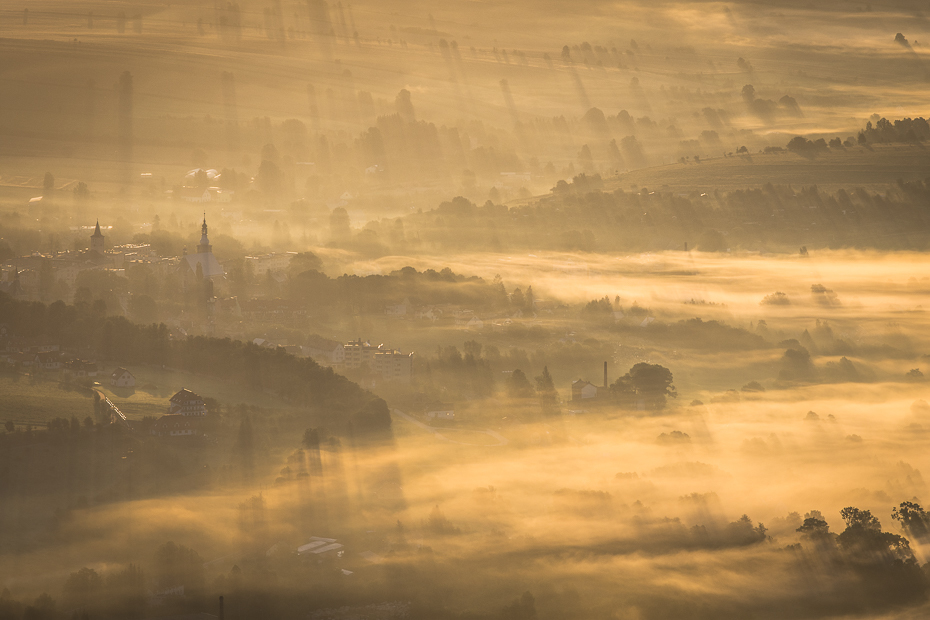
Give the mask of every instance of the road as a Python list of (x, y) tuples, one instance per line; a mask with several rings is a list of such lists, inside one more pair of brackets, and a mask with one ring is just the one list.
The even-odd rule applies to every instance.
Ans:
[(485, 434), (497, 440), (498, 444), (476, 444), (457, 441), (449, 438), (441, 434), (438, 429), (432, 427), (397, 409), (393, 409), (393, 414), (431, 433), (438, 439), (457, 444), (462, 445), (476, 446), (477, 445), (492, 447), (496, 447), (505, 445), (509, 443), (507, 439), (495, 431), (488, 429), (462, 429), (473, 432)]

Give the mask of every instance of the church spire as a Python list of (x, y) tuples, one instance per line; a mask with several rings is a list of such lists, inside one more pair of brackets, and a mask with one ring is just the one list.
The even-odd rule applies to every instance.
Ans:
[(200, 243), (197, 247), (197, 253), (212, 253), (212, 247), (210, 244), (208, 236), (208, 227), (206, 221), (205, 212), (202, 227), (202, 235)]
[(102, 234), (98, 218), (96, 225), (94, 234), (90, 237), (91, 241), (91, 246), (90, 248), (92, 252), (96, 252), (103, 256), (105, 244), (105, 236)]

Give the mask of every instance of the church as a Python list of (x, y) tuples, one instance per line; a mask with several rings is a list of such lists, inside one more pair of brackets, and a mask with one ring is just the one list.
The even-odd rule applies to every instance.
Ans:
[(209, 279), (215, 285), (225, 281), (225, 270), (212, 253), (212, 248), (208, 236), (208, 226), (204, 215), (202, 226), (202, 236), (195, 254), (184, 253), (179, 264), (179, 271), (185, 288), (196, 283), (199, 278)]

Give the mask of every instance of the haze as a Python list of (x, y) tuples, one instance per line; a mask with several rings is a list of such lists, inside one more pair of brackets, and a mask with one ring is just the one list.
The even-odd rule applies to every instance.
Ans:
[(256, 0), (169, 3), (26, 1), (0, 11), (0, 620), (161, 618), (464, 619), (921, 618), (930, 613), (930, 515), (926, 513), (930, 386), (930, 153), (930, 25), (922, 2), (583, 2), (465, 3)]

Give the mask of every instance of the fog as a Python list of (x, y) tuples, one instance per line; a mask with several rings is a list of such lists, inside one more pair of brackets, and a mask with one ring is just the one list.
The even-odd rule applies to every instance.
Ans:
[(927, 512), (930, 344), (928, 21), (920, 2), (584, 2), (486, 3), (270, 1), (163, 3), (29, 0), (0, 12), (0, 620), (163, 618), (461, 619), (922, 618), (930, 611), (930, 516)]

